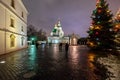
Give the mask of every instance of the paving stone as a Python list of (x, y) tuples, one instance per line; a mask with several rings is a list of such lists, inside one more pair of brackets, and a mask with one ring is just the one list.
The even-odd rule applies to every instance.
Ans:
[(25, 78), (31, 78), (36, 75), (36, 73), (32, 71), (26, 73), (22, 76)]

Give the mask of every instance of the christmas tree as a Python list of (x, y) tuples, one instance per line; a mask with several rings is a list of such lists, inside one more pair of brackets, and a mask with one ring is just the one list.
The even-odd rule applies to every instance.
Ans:
[(115, 36), (115, 40), (114, 40), (116, 45), (116, 49), (119, 50), (120, 50), (120, 9), (119, 9), (116, 14), (114, 19), (115, 27), (114, 25), (114, 30), (116, 34)]
[(93, 12), (91, 18), (92, 18), (92, 22), (88, 32), (89, 36), (88, 37), (88, 45), (91, 49), (95, 49), (104, 50), (112, 49), (114, 45), (114, 38), (113, 23), (112, 17), (113, 15), (112, 16), (111, 12), (108, 7), (109, 6), (105, 0), (97, 0), (96, 4), (96, 8)]

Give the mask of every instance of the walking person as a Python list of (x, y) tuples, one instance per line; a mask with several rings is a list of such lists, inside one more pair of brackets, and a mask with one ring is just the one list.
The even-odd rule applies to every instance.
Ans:
[(62, 43), (60, 43), (59, 46), (59, 50), (62, 50)]
[(38, 49), (39, 44), (40, 43), (36, 42), (36, 48)]
[(65, 45), (65, 52), (68, 53), (69, 48), (69, 44), (67, 42)]

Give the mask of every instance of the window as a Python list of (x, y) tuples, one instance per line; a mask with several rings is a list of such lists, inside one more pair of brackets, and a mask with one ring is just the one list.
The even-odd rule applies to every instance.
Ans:
[(23, 11), (21, 16), (24, 18), (24, 14)]
[(15, 23), (14, 19), (11, 18), (10, 21), (10, 26), (12, 27), (16, 27), (14, 26), (15, 24)]
[(22, 25), (21, 27), (21, 31), (24, 32), (23, 27)]
[(11, 34), (10, 37), (10, 47), (14, 47), (15, 45), (15, 38), (14, 34)]
[(24, 43), (24, 37), (21, 37), (21, 44), (23, 47)]
[(15, 1), (13, 0), (11, 0), (11, 5), (14, 9), (15, 7)]

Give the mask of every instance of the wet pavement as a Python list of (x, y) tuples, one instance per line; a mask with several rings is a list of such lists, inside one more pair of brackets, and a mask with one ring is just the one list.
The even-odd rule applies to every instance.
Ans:
[(94, 61), (94, 57), (96, 57), (96, 56), (92, 51), (91, 53), (87, 47), (83, 45), (79, 46), (71, 46), (70, 45), (69, 50), (66, 54), (64, 47), (64, 45), (60, 50), (58, 45), (51, 45), (47, 46), (41, 45), (38, 47), (38, 49), (33, 45), (31, 46), (29, 46), (28, 49), (26, 49), (19, 51), (15, 52), (5, 55), (0, 56), (0, 80), (96, 80), (96, 77), (93, 71), (95, 67), (94, 66), (91, 62)]

